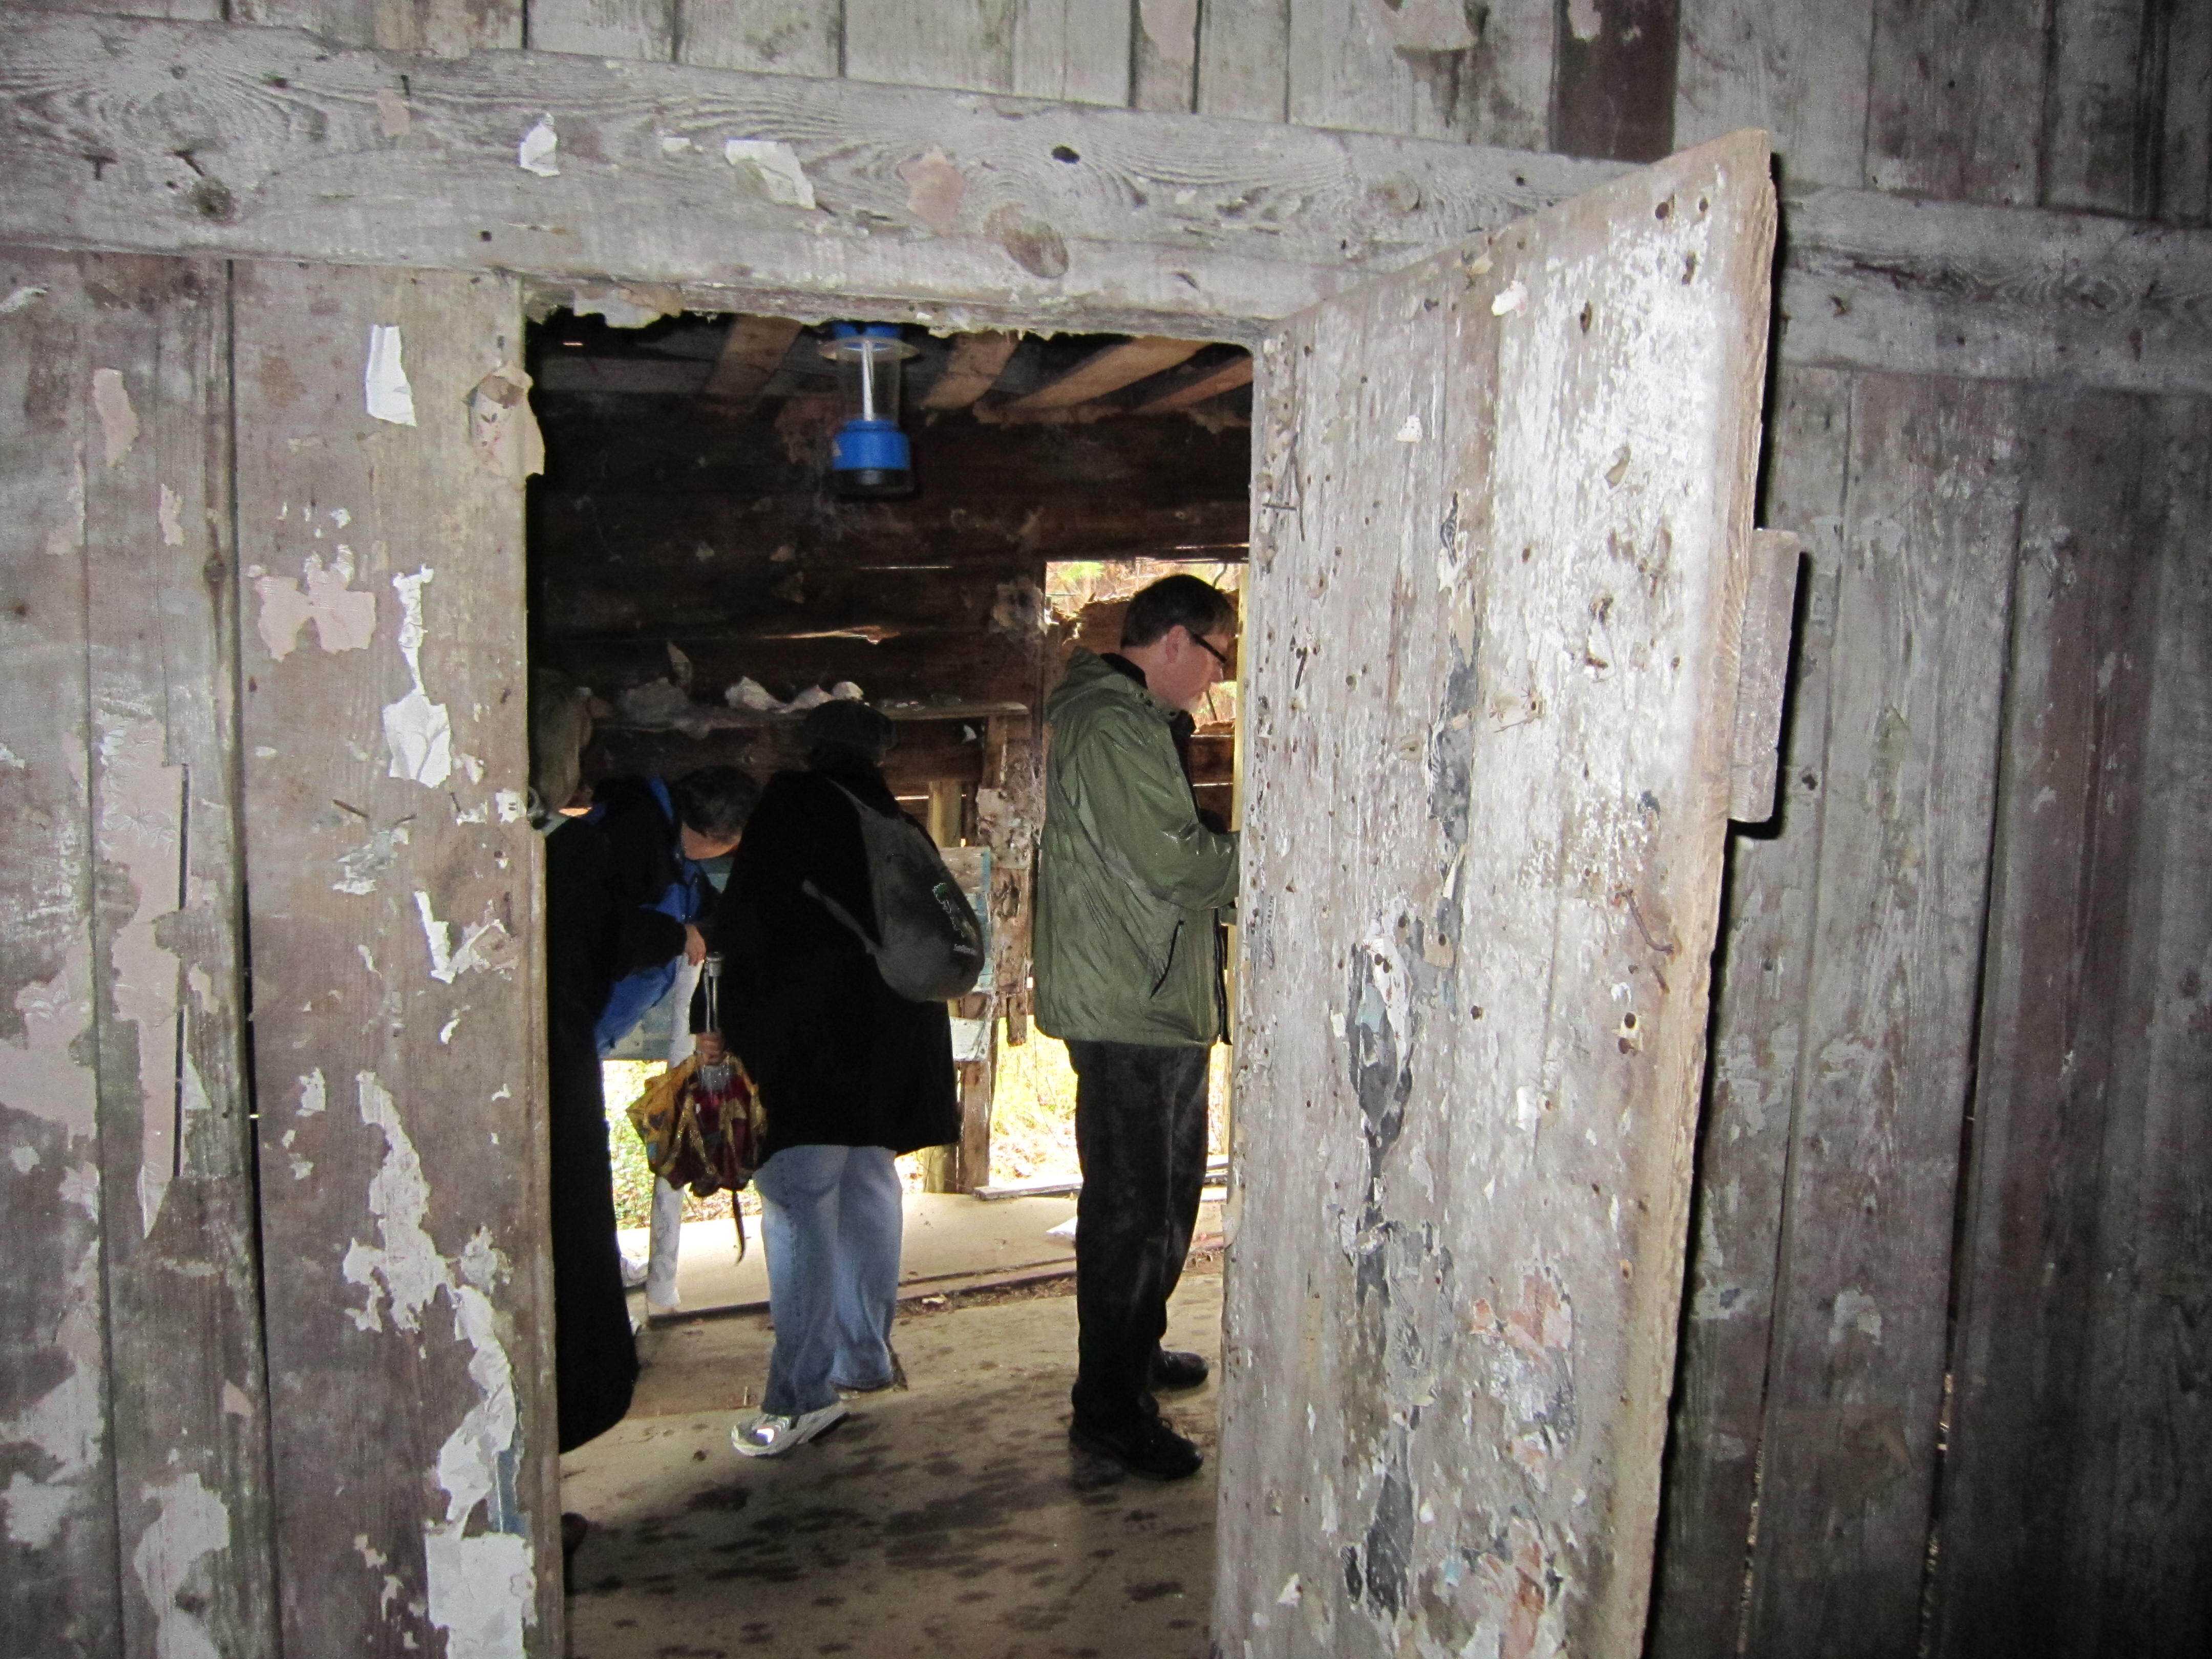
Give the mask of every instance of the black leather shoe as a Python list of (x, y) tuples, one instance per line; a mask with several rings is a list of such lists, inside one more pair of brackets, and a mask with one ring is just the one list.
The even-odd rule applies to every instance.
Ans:
[(1150, 1385), (1154, 1390), (1181, 1390), (1201, 1386), (1207, 1379), (1210, 1370), (1207, 1361), (1197, 1352), (1161, 1349), (1156, 1351), (1151, 1365)]
[(1188, 1478), (1195, 1474), (1203, 1464), (1203, 1455), (1191, 1441), (1174, 1431), (1164, 1420), (1154, 1419), (1118, 1432), (1103, 1432), (1072, 1424), (1069, 1432), (1070, 1443), (1078, 1449), (1109, 1461), (1133, 1474), (1163, 1481)]

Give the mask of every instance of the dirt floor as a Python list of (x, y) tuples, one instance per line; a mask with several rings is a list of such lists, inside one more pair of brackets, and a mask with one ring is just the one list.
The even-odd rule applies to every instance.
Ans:
[[(1072, 1455), (1065, 1438), (1075, 1340), (1074, 1304), (1066, 1283), (902, 1311), (897, 1342), (911, 1389), (854, 1401), (852, 1417), (826, 1437), (780, 1461), (744, 1461), (729, 1449), (729, 1425), (758, 1396), (771, 1337), (763, 1315), (680, 1324), (642, 1334), (647, 1369), (629, 1419), (562, 1462), (565, 1505), (594, 1523), (574, 1562), (568, 1608), (569, 1652), (578, 1659), (714, 1659), (736, 1655), (1011, 1659), (1204, 1659), (1212, 1567), (1216, 1385), (1163, 1400), (1168, 1416), (1209, 1452), (1209, 1465), (1194, 1479), (1163, 1486)], [(1221, 1282), (1218, 1260), (1194, 1261), (1171, 1306), (1169, 1344), (1218, 1357)]]

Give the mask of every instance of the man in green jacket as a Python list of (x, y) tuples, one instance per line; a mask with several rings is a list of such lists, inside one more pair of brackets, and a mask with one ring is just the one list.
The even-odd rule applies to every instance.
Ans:
[(1194, 1474), (1202, 1455), (1159, 1416), (1152, 1389), (1201, 1384), (1207, 1369), (1200, 1356), (1161, 1350), (1168, 1300), (1182, 1270), (1196, 1218), (1205, 1165), (1208, 1054), (1220, 1033), (1216, 914), (1235, 904), (1239, 872), (1237, 838), (1203, 826), (1175, 743), (1175, 726), (1228, 671), (1236, 617), (1228, 598), (1198, 578), (1176, 574), (1145, 588), (1129, 604), (1119, 653), (1078, 652), (1046, 708), (1048, 760), (1035, 927), (1037, 1024), (1066, 1042), (1078, 1080), (1076, 1133), (1084, 1178), (1077, 1230), (1079, 1359), (1070, 1441), (1134, 1472), (1164, 1480)]

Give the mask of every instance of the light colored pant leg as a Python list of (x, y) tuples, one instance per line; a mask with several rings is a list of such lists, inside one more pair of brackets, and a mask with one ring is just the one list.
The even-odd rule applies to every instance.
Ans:
[[(649, 1307), (674, 1309), (678, 1304), (678, 1281), (684, 1193), (655, 1176), (650, 1215), (648, 1267), (646, 1292)], [(667, 1057), (672, 1066), (690, 1055), (695, 1042), (690, 1029), (690, 1006), (701, 972), (700, 967), (686, 962), (679, 964), (674, 994), (674, 1009)]]
[(833, 1404), (838, 1395), (831, 1378), (839, 1346), (836, 1269), (842, 1182), (850, 1149), (841, 1146), (805, 1146), (780, 1150), (762, 1166), (754, 1181), (762, 1198), (771, 1316), (775, 1333), (762, 1408), (771, 1414), (793, 1417)]
[(890, 1339), (895, 1316), (902, 1237), (902, 1188), (891, 1152), (883, 1147), (852, 1148), (842, 1174), (836, 1265), (836, 1312), (839, 1340), (833, 1380), (837, 1386), (866, 1390), (889, 1384), (894, 1375)]

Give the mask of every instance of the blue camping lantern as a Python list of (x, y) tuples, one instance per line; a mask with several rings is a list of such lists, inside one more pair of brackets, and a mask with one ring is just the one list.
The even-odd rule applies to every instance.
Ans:
[(822, 346), (823, 355), (837, 363), (843, 419), (834, 438), (830, 475), (833, 490), (839, 495), (861, 499), (902, 496), (914, 489), (908, 441), (898, 427), (902, 361), (919, 354), (902, 339), (896, 324), (832, 324), (831, 338)]

